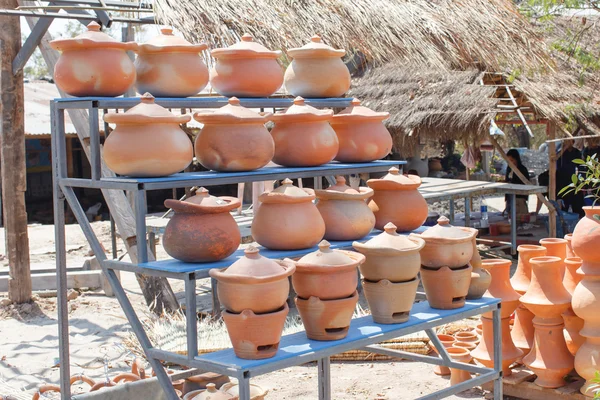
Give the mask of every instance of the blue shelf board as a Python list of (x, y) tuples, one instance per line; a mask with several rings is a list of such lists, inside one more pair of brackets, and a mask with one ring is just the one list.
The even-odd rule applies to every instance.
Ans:
[[(162, 102), (175, 103), (196, 103), (201, 106), (204, 103), (208, 104), (213, 103), (222, 103), (223, 105), (228, 103), (228, 97), (220, 96), (200, 96), (196, 97), (177, 98), (169, 97), (156, 97), (155, 101), (159, 104)], [(58, 103), (87, 102), (130, 102), (134, 104), (141, 102), (140, 97), (69, 97), (67, 98), (55, 98), (54, 101)], [(245, 103), (260, 103), (267, 107), (271, 104), (278, 106), (278, 104), (283, 104), (292, 105), (294, 97), (288, 97), (249, 98), (239, 98), (242, 105)], [(307, 98), (304, 100), (308, 103), (315, 102), (320, 104), (335, 103), (337, 104), (341, 102), (350, 104), (353, 97), (342, 97), (340, 98)]]

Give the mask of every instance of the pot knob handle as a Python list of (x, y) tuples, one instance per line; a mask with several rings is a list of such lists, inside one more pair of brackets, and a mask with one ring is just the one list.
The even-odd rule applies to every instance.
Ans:
[(397, 230), (397, 226), (390, 222), (388, 222), (384, 227), (384, 231), (389, 234), (396, 234)]
[(438, 217), (437, 223), (442, 226), (448, 226), (450, 221), (449, 220), (447, 217), (443, 216), (442, 215), (439, 219)]

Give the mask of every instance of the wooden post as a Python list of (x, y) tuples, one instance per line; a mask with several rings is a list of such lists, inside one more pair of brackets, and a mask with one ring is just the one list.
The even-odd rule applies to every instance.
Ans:
[[(30, 269), (27, 217), (25, 202), (26, 179), (23, 74), (14, 75), (12, 69), (12, 63), (21, 46), (20, 25), (19, 19), (9, 16), (0, 17), (0, 76), (1, 162), (2, 192), (6, 250), (9, 262), (9, 299), (17, 304), (31, 301), (32, 289)], [(15, 9), (18, 5), (17, 0), (0, 0), (0, 9)]]
[[(549, 179), (548, 196), (550, 200), (555, 201), (557, 188), (556, 187), (556, 146), (555, 142), (548, 143), (549, 165)], [(551, 210), (549, 207), (549, 237), (556, 237), (557, 232), (556, 221), (556, 211), (553, 206)], [(547, 135), (550, 140), (555, 138), (556, 134), (556, 126), (554, 122), (549, 121), (546, 126)]]

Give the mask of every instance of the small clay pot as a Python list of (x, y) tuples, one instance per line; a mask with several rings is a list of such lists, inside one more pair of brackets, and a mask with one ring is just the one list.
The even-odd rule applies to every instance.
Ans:
[(492, 277), (488, 271), (482, 267), (482, 262), (476, 243), (476, 238), (473, 238), (473, 255), (470, 261), (470, 265), (474, 268), (471, 274), (471, 281), (467, 298), (469, 300), (481, 299), (489, 287), (492, 281)]
[[(492, 280), (485, 297), (492, 297), (501, 299), (501, 318), (509, 318), (513, 313), (519, 304), (520, 295), (512, 288), (510, 281), (510, 269), (512, 265), (512, 261), (507, 259), (498, 258), (496, 259), (488, 259), (482, 260), (482, 266), (491, 273)], [(492, 312), (481, 314), (485, 317), (492, 318), (493, 314)]]
[(585, 341), (587, 339), (579, 333), (584, 328), (584, 320), (576, 315), (570, 307), (568, 310), (562, 313), (562, 317), (564, 322), (564, 331), (565, 341), (568, 349), (571, 354), (575, 356), (578, 350)]
[[(269, 391), (264, 389), (259, 386), (254, 384), (250, 384), (250, 400), (264, 400)], [(235, 396), (236, 400), (239, 396), (239, 384), (230, 382), (224, 385), (221, 389), (223, 391), (234, 396)]]
[[(442, 344), (446, 349), (451, 347), (456, 343), (456, 339), (453, 336), (444, 334), (437, 334), (438, 338)], [(445, 366), (436, 365), (434, 368), (434, 374), (441, 376), (447, 376), (451, 374), (450, 369)], [(432, 350), (437, 354), (440, 354), (435, 346), (431, 345)]]
[(458, 342), (479, 343), (480, 340), (476, 333), (472, 332), (457, 332), (454, 336)]
[(208, 383), (206, 389), (200, 390), (192, 396), (191, 392), (187, 394), (187, 399), (184, 396), (184, 400), (234, 400), (238, 398), (233, 395), (217, 389), (215, 383)]
[(566, 290), (572, 295), (577, 285), (583, 278), (583, 274), (577, 272), (582, 265), (583, 261), (580, 257), (568, 257), (564, 259), (565, 268), (565, 272), (563, 280), (563, 284)]
[[(561, 238), (544, 238), (539, 241), (541, 246), (545, 247), (547, 250), (547, 256), (559, 257), (563, 262), (567, 255), (567, 250), (568, 240)], [(565, 272), (565, 267), (563, 264), (560, 268), (560, 272), (561, 280), (564, 276)]]
[[(477, 348), (471, 352), (472, 357), (486, 367), (490, 368), (494, 368), (494, 350), (493, 341), (494, 335), (493, 324), (493, 320), (489, 318), (481, 317), (483, 333), (480, 342)], [(512, 364), (523, 356), (523, 352), (515, 346), (511, 340), (509, 318), (505, 318), (501, 320), (502, 350), (501, 354), (503, 375), (508, 376), (512, 374), (510, 367)]]
[(358, 302), (358, 293), (355, 291), (353, 295), (345, 298), (330, 300), (322, 300), (314, 296), (307, 299), (296, 297), (295, 301), (303, 323), (308, 338), (312, 340), (325, 341), (339, 340), (345, 338), (348, 333), (352, 317)]
[(564, 239), (567, 240), (567, 244), (566, 255), (567, 258), (572, 257), (577, 257), (572, 248), (572, 240), (573, 234), (571, 233), (564, 235)]
[(529, 262), (530, 258), (545, 256), (548, 250), (545, 247), (534, 245), (521, 245), (517, 247), (518, 255), (518, 261), (517, 268), (510, 280), (512, 286), (517, 293), (524, 295), (530, 285), (531, 277), (531, 266)]
[(211, 372), (206, 372), (200, 374), (189, 377), (184, 380), (183, 388), (182, 390), (184, 394), (202, 389), (206, 389), (206, 385), (209, 383), (214, 383), (217, 388), (221, 388), (222, 386), (230, 381), (228, 376)]
[(386, 279), (376, 282), (372, 282), (365, 280), (362, 281), (365, 296), (368, 302), (369, 306), (374, 322), (381, 324), (396, 324), (406, 322), (410, 316), (410, 312), (416, 296), (419, 280), (416, 278), (411, 281), (405, 282), (393, 283)]
[(460, 308), (464, 306), (470, 283), (472, 269), (471, 265), (460, 269), (453, 270), (448, 267), (444, 267), (437, 269), (421, 268), (421, 278), (426, 295), (430, 306), (435, 309), (453, 309)]
[[(451, 347), (446, 349), (448, 353), (452, 359), (458, 362), (465, 363), (471, 363), (472, 357), (468, 349), (464, 349), (459, 347)], [(451, 374), (450, 385), (453, 386), (471, 379), (471, 374), (467, 371), (456, 368), (450, 368)]]
[(467, 342), (457, 341), (451, 346), (453, 347), (457, 347), (466, 349), (470, 352), (476, 348), (477, 347), (477, 343), (475, 342)]

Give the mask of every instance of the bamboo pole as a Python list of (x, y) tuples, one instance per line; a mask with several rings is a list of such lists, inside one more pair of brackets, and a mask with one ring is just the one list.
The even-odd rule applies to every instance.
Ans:
[[(556, 201), (556, 146), (555, 142), (551, 141), (548, 145), (549, 163), (549, 181), (548, 196), (551, 201)], [(556, 211), (554, 207), (551, 210), (549, 207), (549, 237), (556, 237), (557, 232), (556, 221)], [(554, 122), (549, 122), (546, 127), (547, 135), (550, 140), (555, 139), (556, 133), (556, 126)]]

